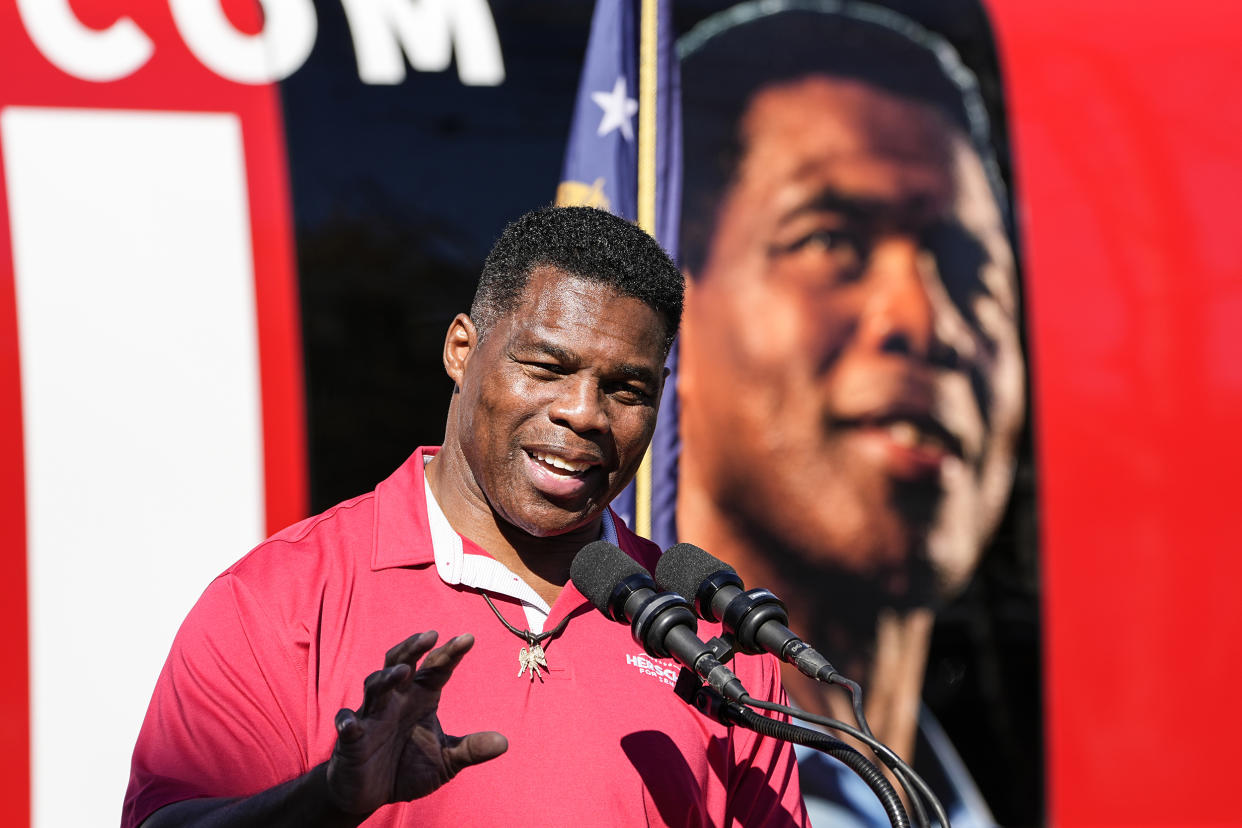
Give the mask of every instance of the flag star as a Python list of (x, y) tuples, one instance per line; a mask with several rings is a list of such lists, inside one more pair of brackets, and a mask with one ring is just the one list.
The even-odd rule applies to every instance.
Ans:
[(625, 140), (632, 141), (634, 137), (631, 119), (638, 109), (638, 101), (626, 96), (626, 78), (619, 75), (611, 92), (593, 92), (590, 97), (604, 111), (596, 134), (601, 137), (619, 128)]

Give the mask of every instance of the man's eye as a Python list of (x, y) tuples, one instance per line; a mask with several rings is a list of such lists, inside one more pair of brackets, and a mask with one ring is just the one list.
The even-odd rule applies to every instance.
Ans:
[(820, 228), (797, 236), (791, 243), (777, 247), (775, 252), (785, 254), (821, 256), (826, 257), (837, 267), (846, 268), (855, 267), (862, 262), (864, 255), (864, 243), (854, 234), (840, 229)]
[(614, 398), (623, 403), (629, 405), (645, 404), (651, 401), (652, 395), (642, 388), (637, 386), (627, 385), (618, 385), (611, 389), (610, 393)]
[(861, 259), (862, 245), (856, 237), (849, 233), (843, 231), (823, 229), (809, 234), (803, 243), (804, 247), (817, 248), (829, 253), (838, 258)]
[(532, 362), (527, 362), (525, 365), (528, 371), (534, 375), (541, 378), (552, 378), (562, 376), (566, 373), (565, 369), (561, 366), (554, 363)]

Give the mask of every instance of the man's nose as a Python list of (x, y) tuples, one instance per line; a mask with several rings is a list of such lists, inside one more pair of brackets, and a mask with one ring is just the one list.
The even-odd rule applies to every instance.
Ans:
[(557, 394), (550, 408), (550, 416), (553, 421), (568, 427), (577, 433), (584, 433), (594, 431), (607, 431), (609, 422), (604, 406), (603, 396), (598, 382), (587, 376), (568, 376), (558, 383)]
[(883, 240), (872, 249), (865, 286), (867, 293), (863, 301), (860, 325), (860, 337), (864, 345), (879, 351), (932, 362), (945, 367), (953, 367), (959, 361), (955, 348), (939, 338), (937, 320), (938, 304), (930, 293), (931, 286), (937, 278), (935, 258), (914, 239), (901, 236)]

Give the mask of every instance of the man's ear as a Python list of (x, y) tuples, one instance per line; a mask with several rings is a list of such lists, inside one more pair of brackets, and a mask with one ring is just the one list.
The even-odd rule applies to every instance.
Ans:
[(459, 313), (451, 322), (446, 335), (443, 350), (443, 360), (446, 372), (458, 388), (460, 388), (469, 358), (478, 342), (477, 330), (473, 322), (467, 314)]

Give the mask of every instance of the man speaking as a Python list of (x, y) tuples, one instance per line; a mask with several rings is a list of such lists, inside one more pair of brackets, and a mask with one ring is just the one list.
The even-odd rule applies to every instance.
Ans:
[[(624, 628), (596, 612), (569, 580), (570, 564), (584, 543), (608, 539), (650, 570), (659, 551), (617, 521), (607, 505), (633, 478), (653, 432), (666, 372), (663, 365), (681, 317), (682, 277), (653, 239), (619, 218), (588, 208), (550, 208), (530, 213), (506, 228), (486, 261), (470, 314), (453, 319), (444, 342), (443, 363), (454, 384), (442, 448), (421, 448), (373, 491), (278, 533), (214, 580), (183, 624), (161, 674), (135, 750), (122, 826), (300, 826), (512, 824), (795, 825), (805, 823), (792, 751), (787, 744), (716, 724), (683, 703), (669, 686), (677, 665), (645, 656)], [(739, 660), (735, 670), (753, 697), (781, 697), (775, 662), (765, 657)], [(433, 628), (454, 634), (441, 643)]]

